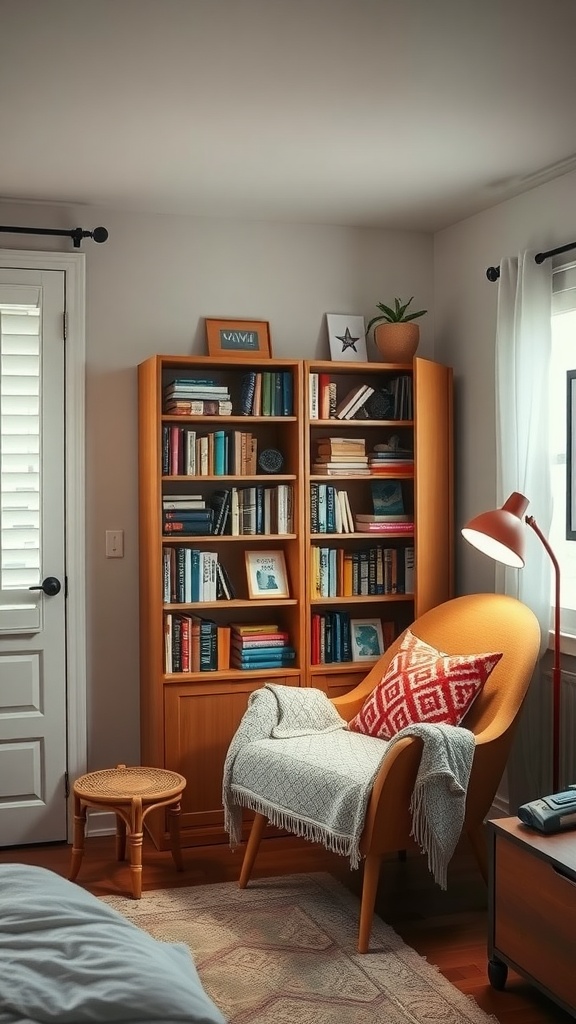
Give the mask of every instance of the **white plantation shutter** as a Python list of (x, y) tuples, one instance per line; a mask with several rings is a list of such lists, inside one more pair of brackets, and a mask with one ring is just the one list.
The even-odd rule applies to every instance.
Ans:
[(41, 582), (40, 460), (41, 428), (40, 406), (41, 400), (41, 289), (18, 286), (2, 288), (0, 295), (0, 631), (35, 631), (41, 626), (39, 592), (30, 592), (28, 588)]

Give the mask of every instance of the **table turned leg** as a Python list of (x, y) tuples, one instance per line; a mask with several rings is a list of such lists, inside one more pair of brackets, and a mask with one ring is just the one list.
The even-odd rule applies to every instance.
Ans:
[(128, 840), (130, 855), (130, 863), (133, 895), (134, 899), (140, 899), (142, 890), (142, 863), (143, 829), (142, 799), (138, 797), (133, 797), (131, 804), (131, 826), (128, 835)]
[(122, 816), (118, 813), (116, 813), (116, 856), (118, 861), (124, 861), (126, 856), (126, 823)]
[(72, 881), (76, 880), (81, 864), (84, 851), (84, 842), (87, 808), (83, 805), (79, 796), (74, 793), (74, 818), (73, 841), (71, 865), (68, 878)]
[(168, 808), (168, 820), (172, 858), (178, 871), (183, 871), (184, 869), (180, 839), (180, 821), (181, 805), (179, 801)]

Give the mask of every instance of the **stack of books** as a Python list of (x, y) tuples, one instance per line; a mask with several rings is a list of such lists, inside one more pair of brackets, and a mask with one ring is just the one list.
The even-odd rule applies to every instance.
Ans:
[(362, 384), (354, 387), (347, 394), (336, 406), (335, 414), (337, 419), (351, 419), (362, 409), (367, 401), (374, 393), (374, 388), (369, 385)]
[(291, 371), (282, 371), (264, 372), (250, 371), (242, 376), (240, 394), (240, 408), (242, 415), (261, 416), (293, 416), (293, 384)]
[(402, 447), (399, 438), (394, 435), (388, 442), (375, 444), (373, 450), (368, 454), (369, 465), (374, 475), (386, 473), (390, 476), (390, 470), (397, 472), (406, 472), (413, 471), (414, 465), (414, 454), (412, 449)]
[(281, 629), (277, 623), (252, 624), (246, 623), (231, 623), (231, 666), (239, 669), (253, 671), (259, 669), (269, 669), (289, 666), (295, 661), (295, 649), (289, 643), (289, 634)]
[(207, 378), (177, 378), (170, 382), (164, 389), (164, 412), (171, 415), (232, 415), (232, 404), (230, 392), (227, 386), (218, 384), (215, 379)]
[(327, 437), (320, 439), (317, 443), (315, 458), (312, 468), (312, 473), (333, 476), (354, 475), (371, 475), (365, 448), (366, 443), (364, 438)]
[(390, 533), (413, 534), (414, 530), (414, 513), (405, 511), (402, 483), (399, 479), (380, 479), (372, 481), (371, 486), (373, 512), (369, 514), (357, 513), (354, 518), (357, 533)]
[(202, 536), (211, 535), (213, 531), (214, 511), (210, 508), (190, 506), (186, 501), (178, 503), (172, 503), (172, 507), (163, 506), (163, 531), (164, 535), (180, 534), (192, 536)]

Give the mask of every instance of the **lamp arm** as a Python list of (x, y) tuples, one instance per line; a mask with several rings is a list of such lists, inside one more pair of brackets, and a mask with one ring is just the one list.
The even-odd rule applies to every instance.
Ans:
[(540, 539), (552, 562), (555, 574), (554, 641), (553, 684), (553, 791), (557, 792), (559, 784), (559, 753), (560, 731), (560, 686), (561, 682), (560, 661), (560, 567), (557, 559), (547, 539), (540, 529), (533, 516), (525, 516), (525, 523), (531, 527)]

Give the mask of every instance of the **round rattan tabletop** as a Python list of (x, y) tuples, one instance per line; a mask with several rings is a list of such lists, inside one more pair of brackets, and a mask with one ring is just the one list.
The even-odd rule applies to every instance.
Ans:
[(176, 772), (164, 769), (139, 766), (131, 767), (119, 764), (116, 768), (97, 771), (83, 775), (74, 782), (73, 790), (79, 797), (87, 800), (94, 799), (113, 802), (129, 801), (138, 796), (143, 802), (165, 800), (182, 792), (186, 784), (185, 778)]

